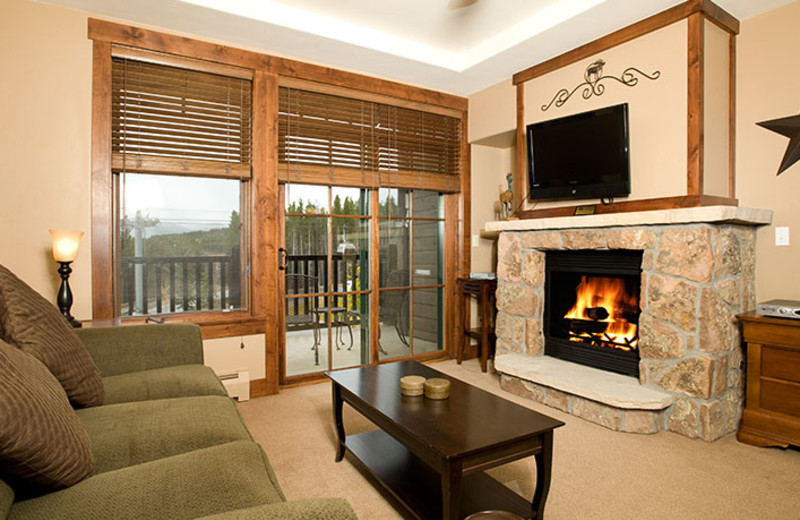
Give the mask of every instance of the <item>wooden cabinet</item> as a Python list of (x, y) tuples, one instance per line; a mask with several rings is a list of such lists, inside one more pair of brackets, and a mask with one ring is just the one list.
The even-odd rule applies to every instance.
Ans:
[(743, 324), (743, 333), (747, 348), (747, 374), (746, 403), (737, 439), (742, 442), (759, 446), (786, 446), (790, 444), (800, 446), (800, 320), (764, 317), (752, 312), (738, 316)]

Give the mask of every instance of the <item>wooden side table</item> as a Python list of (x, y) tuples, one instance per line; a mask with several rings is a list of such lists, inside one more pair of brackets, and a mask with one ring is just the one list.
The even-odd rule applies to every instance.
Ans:
[[(472, 339), (477, 339), (482, 372), (487, 372), (487, 360), (490, 354), (489, 350), (494, 350), (496, 339), (494, 329), (494, 306), (493, 301), (498, 281), (491, 279), (458, 278), (458, 283), (464, 296), (463, 317), (463, 334), (457, 350), (457, 363), (461, 365), (464, 352), (468, 346), (468, 342)], [(478, 302), (481, 327), (469, 328), (470, 306), (470, 297), (478, 297)]]
[(777, 446), (786, 447), (790, 444), (800, 447), (800, 320), (764, 317), (752, 311), (738, 316), (743, 324), (743, 336), (747, 346), (747, 373), (746, 404), (737, 438), (741, 442), (759, 446)]

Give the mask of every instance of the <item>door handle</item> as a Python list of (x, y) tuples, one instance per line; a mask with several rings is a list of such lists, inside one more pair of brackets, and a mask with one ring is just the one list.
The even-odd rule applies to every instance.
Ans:
[(286, 249), (281, 247), (278, 251), (279, 253), (279, 267), (278, 265), (279, 270), (285, 270), (287, 265), (286, 263), (288, 259), (288, 257)]

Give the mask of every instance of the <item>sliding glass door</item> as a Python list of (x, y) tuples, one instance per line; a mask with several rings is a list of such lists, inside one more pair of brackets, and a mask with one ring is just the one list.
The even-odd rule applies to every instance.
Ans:
[(444, 223), (443, 198), (440, 193), (422, 190), (392, 189), (380, 189), (379, 228), (379, 290), (380, 344), (379, 355), (381, 360), (414, 356), (443, 350), (443, 299)]
[(283, 353), (283, 379), (369, 363), (370, 228), (369, 191), (364, 189), (293, 184), (285, 188), (284, 229), (284, 251), (282, 263), (285, 335)]
[[(282, 346), (283, 382), (317, 376), (325, 371), (405, 358), (425, 359), (439, 355), (443, 349), (444, 251), (444, 232), (445, 224), (443, 196), (434, 191), (399, 189), (368, 189), (292, 184), (285, 185), (284, 224), (282, 270), (285, 331)], [(377, 211), (372, 211), (370, 201), (377, 201)], [(371, 334), (371, 324), (376, 328), (377, 334)]]

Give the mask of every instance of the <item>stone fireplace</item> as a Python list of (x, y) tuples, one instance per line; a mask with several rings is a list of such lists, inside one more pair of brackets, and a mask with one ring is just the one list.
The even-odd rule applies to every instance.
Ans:
[[(616, 430), (641, 434), (667, 430), (710, 442), (737, 429), (743, 403), (743, 357), (736, 314), (755, 308), (755, 229), (771, 221), (771, 211), (721, 206), (630, 213), (493, 222), (486, 225), (486, 232), (498, 232), (497, 347), (495, 369), (500, 372), (502, 388)], [(636, 318), (638, 329), (638, 377), (626, 376), (557, 359), (545, 352), (545, 331), (553, 327), (544, 320), (552, 310), (546, 309), (548, 253), (569, 251), (638, 255), (641, 259), (638, 295), (640, 313)]]

